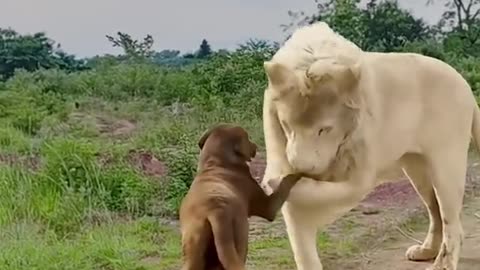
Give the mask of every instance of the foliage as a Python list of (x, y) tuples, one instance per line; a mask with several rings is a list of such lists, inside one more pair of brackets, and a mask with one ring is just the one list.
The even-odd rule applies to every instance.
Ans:
[(168, 153), (170, 154), (167, 163), (168, 168), (169, 166), (168, 184), (165, 191), (165, 209), (171, 215), (176, 216), (182, 199), (186, 195), (195, 175), (196, 171), (197, 153), (196, 149), (182, 148), (184, 149), (176, 149), (172, 152)]
[(199, 63), (192, 69), (192, 73), (197, 80), (196, 85), (199, 89), (197, 93), (203, 98), (216, 95), (229, 96), (233, 94), (240, 93), (249, 82), (265, 82), (266, 79), (263, 70), (263, 62), (267, 59), (272, 56), (275, 50), (275, 45), (264, 41), (259, 41), (251, 40), (238, 48), (235, 52), (229, 53), (218, 53), (212, 56), (208, 62)]
[[(466, 30), (478, 24), (478, 20), (480, 17), (480, 0), (436, 0), (439, 2), (443, 2), (446, 8), (439, 23), (442, 27), (453, 28), (457, 28), (457, 30)], [(435, 2), (435, 0), (428, 0), (427, 3), (428, 4)]]
[(114, 37), (106, 34), (107, 39), (111, 42), (113, 47), (119, 47), (123, 49), (125, 55), (129, 57), (136, 58), (147, 58), (152, 56), (153, 52), (152, 48), (154, 41), (152, 36), (148, 35), (144, 38), (142, 42), (133, 39), (129, 34), (118, 31), (117, 33), (118, 37)]
[(85, 68), (83, 61), (76, 60), (74, 56), (69, 55), (55, 47), (55, 43), (42, 32), (36, 33), (32, 35), (21, 35), (11, 29), (4, 29), (0, 28), (0, 79), (12, 77), (16, 69), (24, 69), (28, 71), (33, 71), (42, 68), (58, 68), (71, 71), (81, 70)]
[(210, 46), (207, 40), (203, 39), (199, 49), (197, 53), (197, 57), (203, 59), (201, 58), (205, 58), (211, 55), (212, 51)]
[(290, 12), (289, 14), (293, 20), (290, 24), (284, 25), (284, 31), (288, 31), (296, 25), (310, 24), (319, 21), (325, 21), (336, 31), (352, 41), (365, 50), (391, 51), (397, 50), (407, 43), (428, 38), (431, 31), (423, 20), (414, 18), (411, 13), (400, 8), (397, 1), (385, 1), (369, 0), (365, 7), (359, 7), (361, 0), (331, 0), (325, 1), (315, 0), (317, 3), (318, 11), (312, 15), (307, 15), (303, 12)]
[(386, 1), (378, 3), (371, 0), (368, 4), (366, 9), (363, 13), (365, 19), (363, 23), (366, 27), (366, 34), (364, 38), (364, 48), (370, 50), (372, 49), (384, 51), (393, 51), (403, 47), (407, 42), (411, 42), (423, 40), (430, 38), (430, 29), (423, 20), (414, 18), (409, 12), (400, 8), (397, 1)]

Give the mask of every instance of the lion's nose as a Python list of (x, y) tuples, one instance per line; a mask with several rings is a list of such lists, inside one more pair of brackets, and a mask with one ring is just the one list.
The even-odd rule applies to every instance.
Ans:
[(311, 172), (315, 170), (315, 166), (316, 165), (312, 164), (313, 160), (310, 160), (303, 155), (293, 154), (289, 154), (291, 155), (287, 155), (287, 158), (291, 167), (297, 172), (307, 173)]

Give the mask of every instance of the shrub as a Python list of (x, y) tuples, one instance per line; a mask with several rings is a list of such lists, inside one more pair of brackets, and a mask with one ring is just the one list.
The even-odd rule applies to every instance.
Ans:
[(31, 148), (31, 142), (29, 138), (20, 130), (10, 125), (2, 125), (0, 128), (0, 149), (4, 152), (9, 152), (26, 153), (30, 152)]
[(480, 58), (469, 57), (465, 58), (461, 58), (451, 62), (457, 69), (465, 78), (468, 82), (472, 88), (473, 92), (478, 96), (480, 91)]
[(101, 200), (105, 205), (108, 210), (115, 211), (126, 212), (133, 215), (140, 215), (145, 213), (150, 204), (153, 197), (158, 191), (158, 187), (150, 180), (140, 175), (126, 164), (120, 164), (107, 169), (99, 176), (101, 184), (101, 189), (100, 196)]
[(167, 183), (163, 196), (165, 201), (165, 209), (167, 214), (176, 216), (182, 200), (188, 191), (193, 180), (194, 179), (197, 167), (197, 151), (194, 151), (192, 147), (184, 147), (186, 148), (175, 149), (165, 153), (169, 170), (166, 183)]
[(65, 100), (59, 95), (55, 93), (42, 93), (28, 75), (22, 73), (6, 83), (6, 91), (0, 91), (0, 119), (4, 118), (4, 122), (8, 122), (16, 128), (30, 135), (35, 135), (41, 127), (43, 121), (46, 117), (53, 116), (61, 118), (65, 118), (68, 112)]

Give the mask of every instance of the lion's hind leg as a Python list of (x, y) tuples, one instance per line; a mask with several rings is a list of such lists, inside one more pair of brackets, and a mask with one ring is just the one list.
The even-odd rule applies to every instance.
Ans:
[(442, 219), (443, 231), (443, 239), (439, 253), (431, 269), (436, 270), (456, 270), (458, 264), (463, 238), (463, 230), (461, 222), (461, 215), (463, 203), (467, 162), (468, 143), (467, 145), (453, 147), (444, 146), (436, 151), (436, 153), (430, 157), (431, 161), (432, 177), (433, 184), (438, 202)]
[(413, 261), (426, 261), (435, 259), (439, 252), (442, 242), (442, 231), (443, 227), (439, 205), (435, 193), (432, 180), (429, 174), (429, 170), (430, 170), (424, 157), (416, 154), (409, 154), (402, 158), (403, 163), (405, 167), (407, 175), (410, 181), (425, 205), (428, 211), (430, 224), (427, 235), (422, 245), (414, 245), (409, 248), (406, 253), (407, 259)]

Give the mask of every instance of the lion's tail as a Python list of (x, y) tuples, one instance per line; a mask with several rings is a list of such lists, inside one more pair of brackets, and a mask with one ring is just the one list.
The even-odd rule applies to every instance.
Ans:
[(476, 147), (479, 152), (480, 150), (480, 108), (475, 103), (474, 110), (472, 125), (472, 136)]

